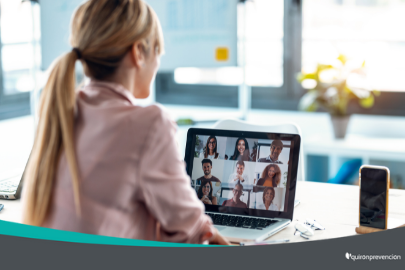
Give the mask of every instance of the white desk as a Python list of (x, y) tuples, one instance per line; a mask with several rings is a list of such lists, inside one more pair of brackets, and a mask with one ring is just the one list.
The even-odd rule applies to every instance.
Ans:
[[(316, 231), (314, 236), (309, 240), (314, 240), (327, 239), (355, 235), (355, 229), (358, 225), (359, 194), (359, 190), (357, 186), (337, 185), (321, 183), (305, 182), (298, 182), (297, 189), (297, 198), (302, 202), (295, 208), (293, 220), (293, 224), (290, 225), (285, 229), (268, 239), (290, 239), (291, 242), (296, 242), (309, 241), (297, 236), (292, 235), (295, 233), (294, 225), (297, 221), (304, 222), (306, 218), (314, 219), (327, 229), (324, 231)], [(390, 190), (389, 203), (389, 217), (405, 221), (405, 209), (402, 204), (405, 200), (405, 190)], [(2, 200), (0, 203), (4, 204), (5, 208), (0, 213), (0, 219), (15, 222), (21, 222), (21, 201), (8, 201)]]

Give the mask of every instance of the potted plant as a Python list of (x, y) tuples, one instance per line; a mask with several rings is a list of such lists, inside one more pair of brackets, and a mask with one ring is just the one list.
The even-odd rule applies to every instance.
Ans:
[(297, 79), (304, 89), (308, 90), (301, 99), (299, 103), (299, 109), (305, 111), (316, 111), (320, 107), (326, 110), (330, 113), (335, 136), (337, 138), (345, 138), (347, 127), (350, 119), (350, 115), (347, 110), (348, 105), (351, 100), (355, 100), (364, 108), (371, 108), (374, 104), (375, 97), (381, 94), (377, 91), (372, 89), (367, 84), (364, 61), (360, 62), (352, 60), (348, 60), (344, 55), (339, 55), (339, 57), (330, 63), (318, 63), (314, 69), (310, 71), (304, 71), (298, 74)]

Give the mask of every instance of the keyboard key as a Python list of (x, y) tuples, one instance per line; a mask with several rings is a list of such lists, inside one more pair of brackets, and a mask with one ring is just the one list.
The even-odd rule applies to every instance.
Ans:
[(233, 227), (237, 227), (251, 229), (263, 230), (265, 228), (277, 222), (276, 220), (265, 219), (257, 218), (253, 218), (237, 216), (224, 215), (220, 214), (207, 213), (208, 217), (209, 215), (213, 221), (214, 225), (219, 225)]

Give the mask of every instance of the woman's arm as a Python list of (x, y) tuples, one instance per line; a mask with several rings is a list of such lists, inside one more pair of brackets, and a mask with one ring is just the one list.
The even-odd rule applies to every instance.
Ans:
[(151, 124), (148, 140), (144, 145), (143, 154), (139, 164), (139, 194), (138, 198), (143, 201), (150, 212), (161, 225), (161, 241), (199, 243), (213, 236), (217, 233), (213, 226), (210, 218), (204, 214), (204, 206), (198, 198), (195, 192), (190, 185), (190, 179), (185, 171), (184, 164), (178, 153), (175, 141), (175, 137), (176, 127), (174, 122), (170, 121), (159, 107), (154, 106), (155, 119)]

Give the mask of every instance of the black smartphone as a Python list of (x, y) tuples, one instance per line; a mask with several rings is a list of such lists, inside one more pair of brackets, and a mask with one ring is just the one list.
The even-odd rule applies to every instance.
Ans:
[(390, 172), (387, 167), (364, 165), (360, 169), (360, 194), (359, 217), (360, 226), (382, 229), (387, 229), (388, 213), (388, 196), (390, 181)]

